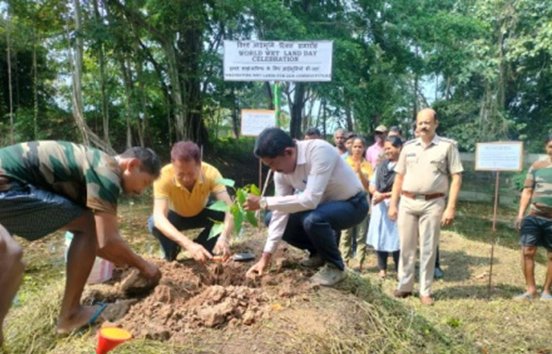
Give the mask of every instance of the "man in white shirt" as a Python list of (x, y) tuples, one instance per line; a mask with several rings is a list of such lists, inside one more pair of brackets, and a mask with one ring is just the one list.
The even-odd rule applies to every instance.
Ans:
[(322, 140), (295, 141), (286, 133), (278, 128), (267, 128), (257, 138), (254, 150), (255, 155), (275, 172), (274, 180), (276, 197), (259, 197), (250, 195), (244, 205), (247, 210), (263, 209), (272, 211), (272, 217), (268, 231), (268, 238), (261, 259), (247, 271), (247, 276), (252, 277), (262, 275), (270, 263), (271, 257), (281, 239), (298, 248), (308, 250), (312, 258), (320, 260), (326, 264), (310, 279), (317, 284), (331, 286), (345, 278), (345, 266), (338, 248), (337, 234), (340, 230), (349, 228), (361, 222), (368, 212), (368, 205), (364, 189), (355, 173), (339, 155), (337, 150), (330, 144)]

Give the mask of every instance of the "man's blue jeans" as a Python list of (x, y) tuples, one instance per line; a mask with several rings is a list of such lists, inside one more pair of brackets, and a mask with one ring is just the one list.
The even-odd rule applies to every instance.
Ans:
[[(211, 253), (218, 239), (218, 235), (209, 239), (208, 237), (213, 224), (213, 220), (223, 221), (225, 216), (224, 212), (215, 211), (204, 208), (198, 215), (191, 217), (184, 217), (171, 210), (169, 210), (167, 218), (172, 225), (179, 231), (199, 228), (204, 228), (193, 242), (203, 245), (202, 246)], [(167, 237), (159, 230), (154, 226), (153, 217), (152, 215), (148, 220), (148, 229), (151, 234), (158, 239), (164, 252), (165, 258), (166, 260), (171, 261), (175, 260), (181, 249), (177, 243)]]
[(341, 230), (350, 228), (358, 224), (366, 217), (369, 207), (365, 193), (362, 192), (349, 199), (344, 201), (332, 201), (320, 204), (316, 209), (290, 214), (283, 237), (283, 240), (295, 247), (308, 250), (311, 255), (317, 254), (324, 260), (333, 264), (343, 271), (344, 267), (344, 263), (338, 248), (339, 241), (338, 236)]

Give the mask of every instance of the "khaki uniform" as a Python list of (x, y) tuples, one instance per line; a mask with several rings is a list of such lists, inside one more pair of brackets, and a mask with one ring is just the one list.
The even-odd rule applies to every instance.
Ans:
[(449, 186), (449, 176), (463, 171), (456, 142), (436, 135), (426, 148), (420, 138), (408, 141), (403, 147), (395, 171), (404, 176), (402, 187), (403, 194), (400, 199), (397, 222), (400, 240), (399, 282), (397, 290), (411, 293), (414, 283), (414, 278), (416, 251), (418, 240), (420, 251), (420, 296), (430, 296), (435, 264), (436, 251), (439, 241), (441, 220), (445, 205), (445, 196), (448, 192)]

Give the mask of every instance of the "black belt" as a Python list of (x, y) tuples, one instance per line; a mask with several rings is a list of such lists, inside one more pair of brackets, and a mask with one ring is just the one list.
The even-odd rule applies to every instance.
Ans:
[(444, 193), (434, 193), (422, 194), (418, 194), (406, 191), (402, 191), (401, 194), (406, 197), (413, 199), (430, 200), (442, 197), (446, 196), (445, 195)]

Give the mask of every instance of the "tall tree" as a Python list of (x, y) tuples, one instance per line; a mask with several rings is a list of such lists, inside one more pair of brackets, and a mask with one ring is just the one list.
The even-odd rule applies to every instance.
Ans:
[(80, 0), (73, 0), (73, 9), (75, 38), (72, 46), (69, 51), (69, 58), (72, 74), (72, 104), (73, 116), (77, 126), (81, 134), (82, 140), (87, 145), (92, 144), (109, 153), (115, 153), (109, 144), (104, 141), (96, 134), (92, 131), (85, 120), (82, 93), (82, 77), (83, 55), (84, 48), (83, 39), (81, 33), (82, 29), (81, 12)]

